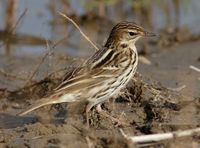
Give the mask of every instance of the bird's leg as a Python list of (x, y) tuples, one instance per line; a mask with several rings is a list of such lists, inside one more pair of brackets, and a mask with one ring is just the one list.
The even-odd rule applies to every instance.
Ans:
[(96, 108), (97, 112), (102, 115), (108, 118), (117, 123), (117, 125), (129, 125), (129, 124), (121, 120), (120, 121), (120, 117), (119, 119), (114, 117), (110, 115), (105, 111), (101, 108), (101, 104), (98, 104)]
[(94, 105), (89, 103), (86, 107), (86, 120), (87, 126), (89, 129), (90, 124), (89, 126), (90, 123), (89, 122), (89, 112), (92, 108), (93, 106)]

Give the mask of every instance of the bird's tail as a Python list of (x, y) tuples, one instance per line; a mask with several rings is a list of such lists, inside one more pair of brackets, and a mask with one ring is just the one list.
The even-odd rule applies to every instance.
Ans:
[(43, 98), (37, 101), (36, 102), (36, 103), (30, 106), (29, 107), (29, 108), (24, 111), (21, 112), (16, 115), (20, 116), (23, 116), (32, 111), (46, 105), (58, 103), (60, 102), (55, 101), (55, 103), (52, 99), (48, 98)]

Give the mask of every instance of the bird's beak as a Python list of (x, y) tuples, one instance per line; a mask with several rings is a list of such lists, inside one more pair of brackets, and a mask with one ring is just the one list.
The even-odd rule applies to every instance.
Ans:
[(151, 32), (145, 31), (143, 33), (144, 38), (145, 37), (151, 37), (158, 36), (156, 34)]

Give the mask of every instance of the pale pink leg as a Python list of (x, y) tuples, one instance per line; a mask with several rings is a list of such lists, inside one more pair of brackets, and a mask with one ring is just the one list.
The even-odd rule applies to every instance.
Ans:
[(88, 115), (89, 112), (92, 108), (94, 106), (93, 103), (89, 103), (86, 107), (86, 118), (87, 126), (89, 129), (90, 124), (89, 126), (89, 113)]

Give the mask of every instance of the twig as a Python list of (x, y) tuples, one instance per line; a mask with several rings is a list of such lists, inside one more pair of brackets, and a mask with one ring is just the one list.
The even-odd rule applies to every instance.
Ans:
[[(50, 52), (54, 52), (51, 50), (50, 51), (50, 46), (48, 42), (46, 42), (46, 49), (48, 49), (48, 51), (41, 60), (40, 62), (32, 74), (28, 79), (25, 84), (25, 86), (29, 84), (30, 81), (32, 81), (32, 79), (35, 75), (39, 68), (48, 56)], [(61, 42), (62, 42), (62, 41), (64, 38), (60, 40), (55, 43), (54, 42), (54, 46), (53, 44), (51, 48), (54, 49), (55, 49), (56, 46)]]
[[(79, 27), (74, 21), (64, 14), (60, 12), (58, 12), (60, 15), (67, 19), (74, 24), (74, 25), (79, 31), (84, 38), (97, 50), (99, 50), (91, 40), (83, 33)], [(35, 75), (37, 72), (39, 68), (47, 57), (49, 55), (50, 49), (49, 52), (46, 53), (40, 62), (37, 66), (35, 70), (34, 71), (25, 84), (25, 86), (29, 84), (29, 83)], [(55, 48), (55, 46), (59, 43), (61, 42), (59, 41), (51, 48)], [(47, 43), (47, 48), (49, 48), (49, 46)]]
[(36, 136), (32, 138), (30, 139), (32, 140), (40, 139), (44, 136)]
[(182, 86), (175, 88), (166, 88), (173, 91), (177, 91), (178, 92), (187, 87), (185, 86), (187, 85), (182, 85)]
[(139, 57), (139, 61), (145, 64), (150, 65), (151, 65), (151, 61), (145, 57), (140, 55)]
[(166, 133), (152, 134), (148, 135), (134, 136), (130, 136), (126, 135), (122, 129), (120, 129), (121, 134), (127, 139), (130, 140), (135, 143), (141, 143), (152, 142), (156, 142), (164, 140), (173, 139), (181, 137), (191, 136), (195, 134), (200, 133), (200, 128), (198, 128), (194, 129), (186, 130), (182, 131), (170, 132)]
[(189, 68), (198, 72), (200, 72), (200, 69), (192, 65), (190, 65)]
[[(9, 33), (12, 34), (14, 33), (18, 25), (26, 14), (28, 9), (25, 9), (23, 13), (22, 13), (13, 27), (13, 29), (12, 27)], [(7, 37), (6, 41), (1, 44), (0, 43), (0, 47), (4, 46), (6, 42), (8, 42), (9, 39)]]
[(65, 18), (73, 24), (79, 31), (84, 38), (97, 50), (99, 50), (97, 46), (85, 35), (77, 24), (70, 18), (64, 14), (60, 12), (58, 12), (61, 16)]
[(86, 136), (86, 141), (88, 145), (88, 148), (94, 148), (94, 146), (95, 148), (94, 143), (92, 143), (92, 142), (88, 136)]
[(69, 38), (73, 32), (74, 31), (74, 27), (71, 31), (69, 31), (67, 35), (66, 35), (62, 38), (57, 41), (55, 41), (57, 42), (53, 44), (52, 49), (53, 49), (59, 44), (65, 40), (67, 39), (65, 38)]
[(32, 82), (32, 79), (35, 75), (42, 64), (49, 54), (50, 50), (44, 55), (44, 56), (41, 60), (39, 64), (37, 66), (32, 74), (27, 80), (25, 84), (26, 87), (28, 85), (31, 80)]
[[(47, 40), (46, 41), (46, 47), (49, 54), (48, 61), (48, 66), (47, 64), (48, 68), (49, 69), (50, 69), (52, 65), (51, 60), (52, 62), (51, 50), (50, 46)], [(47, 71), (47, 76), (48, 74), (48, 69)]]
[(27, 7), (22, 14), (20, 16), (15, 24), (11, 30), (11, 33), (13, 33), (15, 29), (16, 29), (18, 25), (21, 21), (22, 19), (26, 14), (28, 10)]

